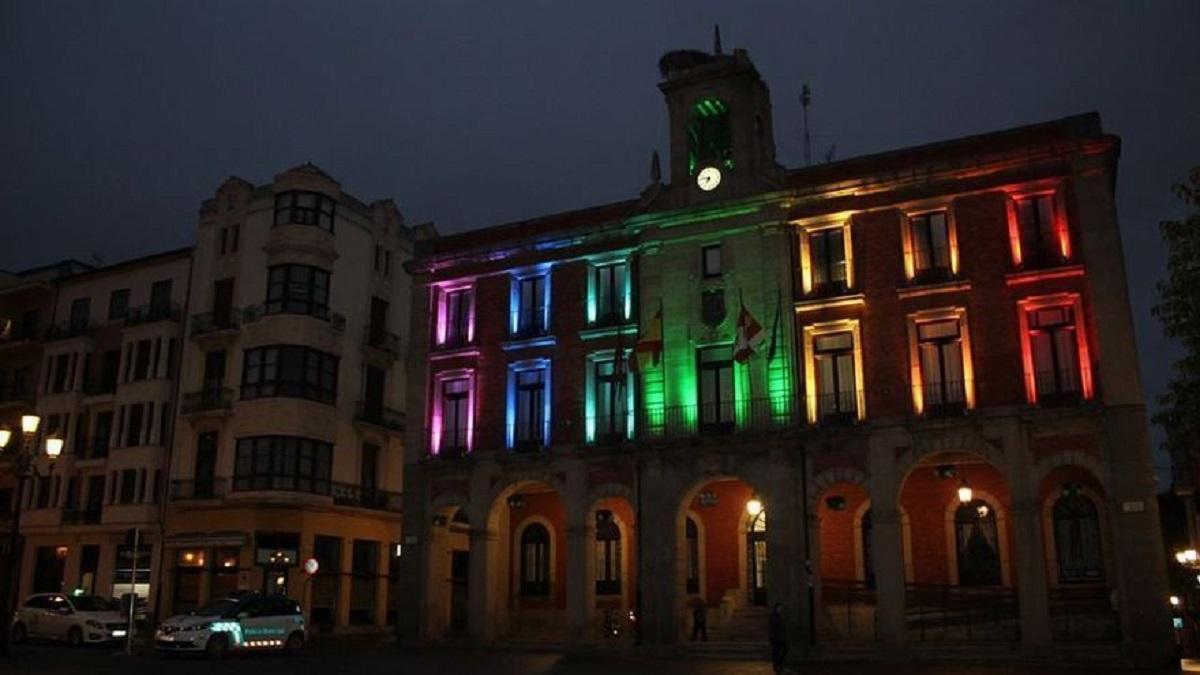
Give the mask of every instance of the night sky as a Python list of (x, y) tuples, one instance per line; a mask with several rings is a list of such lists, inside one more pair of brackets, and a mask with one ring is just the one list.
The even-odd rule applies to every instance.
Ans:
[[(788, 167), (801, 164), (799, 86), (811, 83), (814, 157), (835, 145), (838, 159), (1092, 111), (1100, 111), (1106, 130), (1124, 138), (1117, 196), (1148, 400), (1164, 387), (1174, 351), (1149, 313), (1165, 263), (1156, 223), (1184, 212), (1168, 189), (1200, 161), (1200, 4), (1194, 0), (1125, 2), (915, 2), (835, 3), (459, 2), (68, 2), (3, 0), (0, 11), (0, 269), (18, 270), (68, 257), (107, 263), (192, 243), (198, 205), (231, 173), (260, 185), (294, 164), (312, 160), (362, 200), (393, 197), (410, 224), (433, 220), (442, 232), (455, 232), (635, 196), (647, 182), (650, 151), (667, 152), (666, 111), (657, 84), (657, 58), (670, 48), (710, 48), (712, 24), (720, 23), (725, 48), (746, 47), (772, 89), (779, 159)], [(1162, 453), (1155, 455), (1161, 481), (1169, 480)]]

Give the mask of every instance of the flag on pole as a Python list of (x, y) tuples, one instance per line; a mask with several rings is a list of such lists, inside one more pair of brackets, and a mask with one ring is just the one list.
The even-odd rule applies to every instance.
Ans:
[(776, 313), (772, 328), (767, 357), (768, 362), (773, 362), (777, 352), (781, 313), (781, 290), (777, 289), (777, 300)]
[(660, 306), (644, 332), (635, 345), (636, 365), (639, 371), (643, 371), (650, 367), (658, 366), (661, 360), (663, 347), (662, 322), (662, 306), (660, 300)]
[(741, 363), (747, 362), (757, 349), (767, 337), (765, 330), (759, 322), (752, 316), (743, 303), (741, 306), (737, 323), (737, 331), (733, 359)]

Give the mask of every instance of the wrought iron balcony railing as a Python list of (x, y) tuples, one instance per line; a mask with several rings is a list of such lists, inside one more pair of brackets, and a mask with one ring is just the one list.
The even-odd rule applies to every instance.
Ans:
[(207, 387), (199, 391), (184, 394), (181, 404), (181, 413), (187, 415), (208, 412), (232, 411), (234, 396), (234, 389), (226, 387)]
[(345, 331), (346, 320), (344, 315), (335, 312), (331, 312), (326, 308), (315, 308), (310, 312), (268, 311), (267, 305), (253, 305), (243, 309), (242, 314), (243, 323), (248, 324), (258, 322), (269, 316), (281, 316), (285, 315), (308, 316), (327, 323), (331, 331), (339, 334)]
[(208, 478), (183, 480), (173, 480), (170, 487), (169, 500), (176, 501), (204, 500), (224, 497), (228, 491), (228, 482), (226, 478), (212, 477)]
[(364, 330), (363, 346), (380, 350), (392, 355), (394, 357), (399, 357), (401, 353), (401, 341), (399, 335), (367, 326)]
[(181, 307), (175, 303), (162, 303), (156, 304), (152, 304), (131, 308), (126, 316), (125, 321), (125, 326), (133, 326), (162, 321), (178, 321), (181, 317)]
[(237, 330), (241, 326), (242, 310), (237, 308), (229, 308), (225, 310), (192, 315), (190, 326), (190, 334), (193, 338), (217, 332), (229, 330)]
[(348, 483), (335, 482), (331, 484), (331, 492), (335, 504), (356, 507), (394, 512), (400, 512), (402, 508), (402, 502), (400, 493)]
[(53, 341), (64, 340), (79, 337), (90, 337), (94, 335), (96, 331), (96, 324), (90, 321), (82, 322), (72, 322), (68, 321), (50, 325), (46, 330), (45, 335), (45, 341)]
[(355, 421), (384, 427), (395, 430), (404, 430), (406, 417), (403, 412), (384, 407), (380, 404), (368, 401), (356, 401)]

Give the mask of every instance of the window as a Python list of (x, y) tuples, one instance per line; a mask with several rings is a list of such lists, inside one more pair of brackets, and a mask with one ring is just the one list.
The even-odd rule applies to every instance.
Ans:
[(108, 320), (115, 320), (124, 319), (128, 315), (130, 295), (130, 289), (118, 289), (111, 292), (108, 313)]
[(631, 301), (629, 283), (628, 266), (625, 262), (593, 267), (593, 299), (594, 305), (591, 309), (591, 323), (605, 325), (622, 322), (631, 318)]
[(374, 267), (374, 271), (385, 277), (390, 276), (391, 258), (391, 251), (377, 244), (375, 250)]
[(706, 166), (717, 166), (723, 170), (734, 168), (734, 163), (730, 108), (721, 98), (705, 97), (694, 104), (690, 113), (687, 129), (689, 175), (694, 175), (697, 171)]
[(71, 354), (62, 353), (53, 358), (53, 378), (50, 393), (60, 393), (68, 390), (68, 375), (70, 370)]
[(126, 469), (121, 472), (120, 482), (119, 499), (119, 504), (129, 504), (134, 503), (137, 480), (137, 471), (134, 469)]
[(1060, 582), (1067, 583), (1100, 581), (1104, 576), (1098, 513), (1095, 505), (1091, 499), (1078, 493), (1068, 493), (1058, 498), (1053, 507), (1054, 534)]
[(73, 300), (70, 307), (69, 324), (71, 331), (79, 331), (87, 328), (90, 321), (90, 296)]
[(473, 290), (468, 287), (448, 290), (439, 289), (437, 330), (435, 340), (438, 347), (456, 347), (468, 344), (473, 338)]
[(215, 476), (218, 447), (218, 433), (214, 431), (202, 432), (198, 437), (196, 447), (196, 455), (194, 464), (192, 497), (198, 499), (204, 499), (216, 496), (216, 480)]
[(817, 412), (818, 420), (822, 423), (844, 423), (853, 421), (857, 416), (857, 399), (854, 348), (854, 333), (847, 331), (814, 336), (813, 344), (814, 362), (816, 378)]
[(305, 438), (286, 436), (241, 437), (237, 440), (233, 489), (241, 491), (252, 490), (280, 490), (329, 494), (333, 448), (332, 444)]
[(520, 570), (521, 576), (520, 593), (524, 596), (550, 596), (550, 536), (546, 527), (539, 523), (533, 523), (524, 528), (521, 535), (521, 546)]
[(21, 324), (20, 335), (21, 339), (36, 339), (38, 336), (38, 330), (40, 326), (40, 310), (34, 309), (23, 312)]
[(998, 537), (995, 512), (986, 502), (977, 499), (957, 507), (955, 514), (956, 544), (959, 586), (995, 586), (1001, 584), (1001, 574)]
[(1066, 260), (1068, 250), (1065, 246), (1065, 234), (1060, 238), (1055, 216), (1054, 196), (1050, 193), (1014, 199), (1014, 205), (1017, 227), (1017, 262), (1022, 268), (1033, 269), (1060, 264)]
[(128, 417), (126, 421), (126, 426), (125, 447), (132, 447), (140, 445), (143, 437), (142, 430), (145, 419), (145, 406), (140, 403), (128, 406)]
[(922, 403), (925, 414), (952, 414), (963, 409), (965, 402), (965, 390), (962, 339), (960, 333), (960, 322), (956, 319), (918, 323), (916, 327), (918, 346)]
[(1034, 309), (1027, 313), (1033, 369), (1032, 375), (1037, 401), (1052, 402), (1077, 398), (1081, 391), (1080, 364), (1074, 310), (1069, 305)]
[(370, 443), (362, 443), (361, 450), (360, 479), (359, 483), (363, 501), (367, 503), (374, 503), (377, 494), (379, 458), (381, 454), (381, 446)]
[(513, 280), (511, 332), (516, 337), (524, 337), (542, 335), (548, 331), (548, 300), (547, 287), (548, 275), (543, 274)]
[(244, 399), (267, 397), (285, 397), (302, 398), (330, 404), (335, 403), (338, 368), (338, 358), (332, 355), (309, 347), (286, 346), (270, 346), (246, 350), (241, 395)]
[(734, 376), (730, 347), (714, 347), (700, 350), (698, 357), (699, 361), (699, 383), (700, 425), (704, 431), (731, 431), (734, 421)]
[(686, 592), (690, 594), (699, 594), (700, 584), (700, 553), (698, 528), (693, 518), (687, 517), (686, 522), (685, 533), (687, 562), (686, 575)]
[(220, 254), (224, 255), (238, 251), (240, 235), (240, 224), (221, 228), (220, 237)]
[(949, 231), (946, 211), (938, 211), (909, 217), (912, 258), (912, 281), (920, 283), (936, 282), (949, 279), (952, 275)]
[(453, 455), (464, 453), (470, 449), (471, 410), (471, 379), (465, 378), (448, 379), (441, 381), (440, 402), (441, 417), (439, 442), (435, 441), (435, 453)]
[(626, 358), (611, 358), (591, 362), (592, 371), (593, 400), (591, 440), (600, 443), (620, 441), (626, 438), (630, 430), (628, 417), (630, 413), (629, 398), (632, 392), (628, 374)]
[(810, 232), (808, 238), (811, 275), (811, 292), (816, 295), (836, 295), (848, 290), (847, 260), (844, 229), (840, 227)]
[(167, 279), (154, 282), (151, 287), (151, 292), (150, 309), (153, 316), (157, 318), (166, 318), (170, 310), (173, 285), (172, 280)]
[(595, 537), (596, 573), (595, 591), (597, 595), (619, 595), (621, 591), (621, 534), (613, 513), (608, 510), (599, 510), (596, 514), (596, 533)]
[(133, 371), (130, 381), (140, 381), (148, 379), (150, 368), (152, 341), (148, 339), (140, 340), (136, 343)]
[(720, 277), (722, 274), (722, 263), (721, 256), (722, 252), (720, 244), (715, 244), (702, 247), (701, 252), (702, 272), (702, 276), (706, 278)]
[(320, 193), (299, 191), (292, 191), (276, 194), (275, 201), (274, 225), (295, 224), (317, 226), (332, 233), (334, 229), (335, 200)]
[(547, 389), (548, 379), (546, 367), (515, 371), (512, 376), (514, 392), (514, 419), (510, 447), (521, 450), (537, 449), (546, 446), (547, 438), (546, 428), (548, 420), (547, 413), (548, 394)]
[(264, 309), (267, 314), (287, 313), (309, 315), (324, 319), (328, 318), (328, 308), (330, 272), (307, 265), (287, 264), (269, 267), (266, 304)]
[(354, 539), (352, 545), (352, 569), (349, 620), (350, 625), (371, 625), (374, 620), (376, 588), (378, 580), (379, 542), (375, 541)]

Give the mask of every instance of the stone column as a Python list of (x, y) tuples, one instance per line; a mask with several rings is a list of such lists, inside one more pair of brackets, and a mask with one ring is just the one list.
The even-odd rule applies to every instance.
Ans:
[(903, 550), (902, 525), (898, 502), (901, 482), (905, 477), (896, 474), (895, 457), (897, 448), (912, 442), (895, 433), (885, 433), (871, 436), (868, 465), (868, 490), (871, 504), (873, 564), (876, 586), (876, 640), (887, 650), (902, 648), (907, 641), (904, 554)]
[(566, 503), (567, 516), (566, 531), (566, 573), (567, 638), (569, 643), (578, 644), (588, 641), (591, 609), (594, 604), (589, 588), (592, 578), (591, 569), (594, 565), (591, 554), (591, 545), (595, 537), (595, 521), (589, 522), (591, 511), (587, 502), (586, 468), (582, 463), (574, 462), (567, 467), (566, 494), (560, 496)]
[[(766, 539), (767, 543), (766, 588), (768, 607), (782, 602), (786, 628), (796, 656), (808, 652), (810, 645), (810, 621), (814, 615), (809, 608), (809, 593), (811, 577), (806, 563), (809, 559), (804, 544), (804, 528), (809, 525), (805, 518), (807, 509), (802, 508), (801, 492), (795, 472), (784, 469), (797, 466), (787, 460), (785, 452), (773, 448), (767, 461), (767, 471), (760, 482), (767, 518)], [(766, 636), (767, 626), (762, 626), (762, 636)]]
[(349, 617), (352, 594), (351, 593), (353, 578), (350, 573), (353, 568), (353, 538), (343, 538), (341, 542), (339, 568), (341, 573), (339, 579), (335, 623), (335, 627), (344, 627), (349, 625)]
[[(679, 509), (674, 482), (666, 480), (660, 462), (655, 458), (647, 461), (642, 473), (641, 513), (636, 519), (641, 528), (641, 566), (637, 574), (641, 582), (641, 611), (639, 617), (643, 645), (652, 646), (674, 645), (679, 637), (679, 593), (681, 563), (679, 559), (677, 514)], [(633, 508), (639, 509), (638, 499), (635, 491)], [(637, 599), (635, 589), (634, 603), (637, 607)]]
[(373, 623), (377, 626), (382, 627), (387, 625), (387, 602), (390, 578), (388, 574), (391, 551), (391, 547), (389, 541), (382, 541), (380, 545), (376, 565), (376, 576)]

